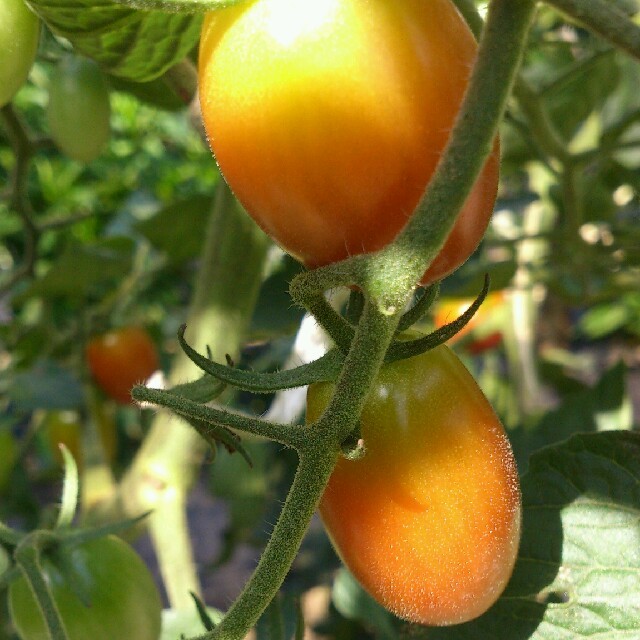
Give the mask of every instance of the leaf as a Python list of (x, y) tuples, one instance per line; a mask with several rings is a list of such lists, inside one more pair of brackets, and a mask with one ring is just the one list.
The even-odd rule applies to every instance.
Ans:
[(529, 471), (522, 479), (523, 503), (523, 533), (517, 564), (507, 589), (496, 605), (475, 621), (448, 629), (428, 630), (421, 636), (430, 640), (476, 640), (481, 637), (496, 640), (565, 640), (583, 638), (602, 640), (635, 640), (640, 637), (640, 555), (639, 551), (640, 487), (640, 433), (624, 431), (577, 435), (562, 444), (544, 449), (531, 458)]
[(336, 575), (333, 586), (332, 599), (336, 608), (345, 618), (358, 621), (368, 628), (373, 628), (377, 632), (376, 636), (382, 640), (396, 640), (398, 636), (398, 630), (395, 625), (393, 616), (370, 596), (360, 585), (353, 575), (345, 568), (341, 568)]
[(208, 220), (213, 204), (211, 196), (196, 195), (189, 198), (169, 204), (149, 219), (136, 223), (135, 228), (147, 238), (155, 248), (166, 253), (172, 265), (177, 265), (200, 256)]
[(202, 16), (138, 10), (107, 0), (34, 0), (30, 4), (34, 10), (47, 24), (55, 34), (69, 40), (77, 51), (97, 61), (103, 69), (116, 76), (137, 81), (149, 81), (159, 76), (189, 53), (197, 43), (201, 26)]
[(30, 370), (18, 373), (13, 375), (7, 394), (17, 409), (27, 411), (38, 409), (76, 409), (84, 404), (84, 394), (81, 382), (67, 369), (50, 360), (41, 360)]
[(631, 429), (633, 417), (625, 384), (627, 369), (622, 361), (605, 372), (596, 385), (568, 396), (560, 407), (545, 414), (533, 428), (521, 427), (510, 432), (513, 449), (520, 467), (524, 468), (527, 459), (532, 452), (550, 444), (565, 439), (578, 432)]
[(66, 296), (80, 298), (86, 297), (99, 286), (125, 277), (131, 271), (134, 243), (130, 238), (114, 237), (92, 244), (76, 242), (69, 244), (52, 265), (48, 272), (36, 281), (21, 295), (20, 299), (38, 295), (52, 298)]

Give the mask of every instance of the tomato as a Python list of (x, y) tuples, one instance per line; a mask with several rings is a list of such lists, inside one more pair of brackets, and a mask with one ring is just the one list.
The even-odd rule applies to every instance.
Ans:
[(159, 368), (159, 361), (154, 342), (146, 331), (139, 327), (123, 327), (95, 337), (88, 342), (86, 349), (86, 357), (89, 368), (98, 385), (109, 396), (120, 403), (127, 404), (132, 402), (130, 391), (135, 384), (144, 382)]
[[(146, 565), (131, 547), (115, 536), (107, 536), (70, 549), (68, 562), (63, 565), (55, 556), (42, 559), (42, 566), (70, 640), (157, 640), (160, 632), (162, 606), (158, 590)], [(9, 606), (12, 621), (21, 640), (49, 640), (43, 619), (29, 586), (21, 576), (9, 585)], [(71, 586), (76, 585), (90, 606), (85, 606)]]
[[(62, 464), (63, 458), (59, 448), (59, 444), (64, 444), (73, 456), (78, 466), (82, 468), (84, 462), (83, 458), (82, 433), (84, 426), (77, 411), (50, 411), (45, 418), (43, 427), (50, 450), (58, 464)], [(103, 411), (97, 417), (97, 425), (101, 443), (107, 460), (113, 461), (117, 445), (117, 436), (116, 425), (111, 416)]]
[[(365, 589), (382, 605), (403, 619), (426, 625), (447, 625), (461, 623), (479, 616), (493, 604), (505, 587), (514, 566), (519, 541), (521, 510), (519, 483), (514, 457), (502, 425), (470, 373), (445, 344), (423, 354), (383, 366), (361, 416), (361, 431), (366, 453), (360, 460), (339, 459), (320, 503), (320, 515), (340, 557)], [(329, 401), (334, 386), (328, 383), (315, 383), (308, 391), (307, 421), (315, 421)]]
[[(199, 89), (203, 118), (212, 151), (227, 182), (254, 220), (289, 253), (309, 267), (321, 266), (358, 254), (380, 250), (399, 233), (416, 207), (448, 139), (476, 54), (476, 44), (468, 27), (450, 0), (271, 0), (253, 0), (211, 12), (205, 16), (199, 54)], [(497, 190), (499, 154), (497, 142), (445, 245), (423, 278), (424, 283), (441, 279), (468, 259), (483, 235), (492, 212)]]
[(40, 30), (40, 24), (37, 17), (22, 0), (0, 0), (0, 50), (2, 54), (0, 65), (0, 108), (8, 103), (26, 80), (35, 59), (37, 50)]
[(68, 56), (55, 68), (50, 79), (47, 117), (52, 137), (60, 150), (70, 158), (83, 162), (90, 162), (101, 154), (110, 136), (110, 111), (109, 92), (104, 76), (96, 64), (89, 59), (72, 56)]
[[(507, 296), (505, 291), (499, 290), (488, 294), (482, 304), (473, 317), (454, 337), (449, 340), (449, 345), (463, 340), (465, 349), (472, 354), (478, 354), (499, 346), (503, 338), (502, 329), (504, 325), (507, 308)], [(434, 322), (436, 329), (455, 320), (470, 307), (473, 302), (472, 298), (445, 298), (438, 299), (435, 307)]]

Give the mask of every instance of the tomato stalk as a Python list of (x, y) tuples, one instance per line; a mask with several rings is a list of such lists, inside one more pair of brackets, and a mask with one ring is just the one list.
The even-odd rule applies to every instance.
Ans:
[(549, 4), (575, 19), (592, 31), (606, 39), (618, 48), (622, 49), (635, 58), (640, 59), (640, 27), (630, 20), (623, 10), (608, 0), (590, 0), (586, 2), (582, 0), (546, 0)]
[(14, 557), (23, 575), (31, 589), (45, 621), (49, 634), (50, 640), (68, 640), (68, 636), (48, 583), (44, 576), (40, 562), (40, 555), (43, 548), (50, 545), (56, 538), (51, 532), (43, 531), (37, 531), (26, 536), (15, 550)]

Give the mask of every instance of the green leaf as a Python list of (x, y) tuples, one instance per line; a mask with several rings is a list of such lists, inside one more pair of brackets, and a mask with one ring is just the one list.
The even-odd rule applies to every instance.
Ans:
[(18, 410), (31, 411), (37, 409), (72, 409), (80, 407), (84, 402), (84, 393), (80, 381), (67, 369), (50, 360), (40, 360), (32, 369), (12, 375), (7, 394)]
[(341, 568), (336, 575), (333, 586), (332, 599), (336, 608), (345, 618), (358, 621), (366, 627), (376, 629), (376, 637), (382, 640), (396, 640), (399, 634), (392, 615), (372, 598), (360, 585), (353, 575), (345, 568)]
[(437, 640), (476, 640), (481, 637), (496, 640), (574, 640), (580, 638), (596, 638), (600, 640), (635, 640), (640, 637), (640, 555), (638, 551), (640, 508), (640, 433), (626, 431), (578, 435), (557, 446), (547, 448), (532, 457), (529, 471), (522, 479), (523, 503), (523, 534), (517, 564), (507, 589), (496, 605), (475, 621), (448, 629), (429, 630), (421, 637)]
[(97, 61), (103, 69), (116, 76), (137, 81), (149, 81), (159, 76), (189, 53), (197, 43), (201, 26), (201, 16), (153, 11), (148, 10), (141, 11), (107, 0), (35, 0), (29, 4), (47, 24), (55, 34), (69, 40), (76, 50)]
[[(159, 640), (176, 640), (182, 637), (189, 637), (203, 633), (204, 628), (194, 604), (193, 610), (181, 610), (165, 609), (162, 613), (162, 632)], [(221, 611), (211, 608), (207, 608), (206, 612), (214, 622), (219, 622), (222, 617)]]
[(52, 298), (66, 296), (80, 298), (86, 297), (98, 287), (111, 281), (122, 279), (131, 271), (134, 242), (129, 238), (115, 237), (91, 244), (75, 242), (68, 245), (44, 276), (35, 281), (19, 298), (25, 298), (38, 295)]
[(533, 452), (552, 443), (560, 441), (578, 432), (605, 430), (622, 430), (631, 428), (633, 418), (629, 399), (626, 389), (626, 367), (622, 361), (603, 374), (595, 387), (588, 388), (568, 396), (560, 407), (544, 415), (534, 427), (521, 427), (510, 432), (513, 448), (520, 466), (525, 467), (527, 457)]
[(165, 253), (171, 264), (177, 265), (200, 256), (209, 215), (213, 205), (212, 196), (195, 195), (190, 198), (171, 203), (150, 218), (135, 224), (135, 228), (145, 236), (155, 248)]

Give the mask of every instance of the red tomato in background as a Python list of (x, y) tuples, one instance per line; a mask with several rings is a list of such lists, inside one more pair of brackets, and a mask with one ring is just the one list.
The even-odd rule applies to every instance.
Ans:
[(90, 371), (97, 383), (107, 395), (123, 405), (133, 402), (130, 395), (131, 388), (136, 384), (145, 382), (159, 368), (159, 362), (155, 344), (147, 332), (139, 327), (126, 327), (115, 329), (90, 340), (86, 348), (86, 357)]
[[(377, 251), (389, 243), (406, 224), (433, 173), (459, 109), (476, 54), (476, 42), (451, 0), (271, 0), (256, 0), (220, 9), (205, 16), (200, 48), (199, 70), (201, 109), (210, 144), (222, 172), (237, 197), (262, 228), (289, 253), (309, 267), (323, 266), (356, 254)], [(495, 203), (499, 170), (498, 140), (441, 251), (423, 278), (423, 283), (439, 280), (465, 262), (483, 236)]]
[[(379, 603), (401, 618), (425, 625), (450, 625), (468, 621), (484, 613), (502, 593), (512, 573), (519, 545), (521, 509), (519, 482), (514, 456), (502, 425), (470, 373), (448, 347), (442, 345), (424, 354), (383, 366), (361, 416), (361, 431), (366, 453), (360, 460), (339, 459), (320, 503), (320, 515), (340, 557), (362, 585)], [(333, 384), (316, 382), (308, 391), (307, 421), (312, 422), (320, 416), (332, 394)]]

